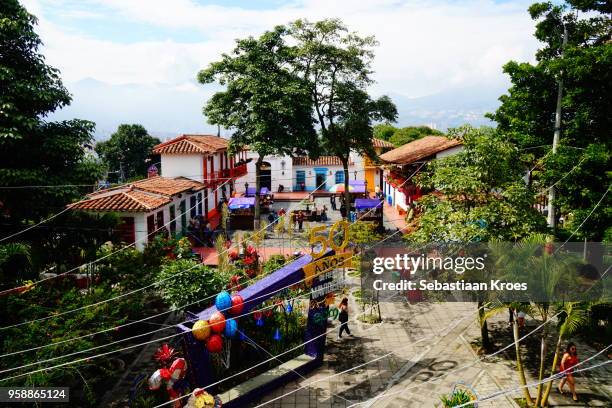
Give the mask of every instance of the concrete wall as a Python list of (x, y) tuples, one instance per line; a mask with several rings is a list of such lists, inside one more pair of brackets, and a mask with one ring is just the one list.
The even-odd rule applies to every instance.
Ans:
[(161, 175), (165, 177), (187, 177), (201, 182), (203, 178), (203, 155), (161, 155)]
[[(297, 171), (305, 171), (305, 187), (306, 191), (312, 191), (317, 187), (316, 178), (317, 170), (325, 169), (326, 180), (325, 189), (329, 189), (336, 184), (336, 172), (343, 172), (342, 166), (293, 166), (293, 186), (297, 191)], [(355, 180), (354, 172), (355, 168), (353, 166), (349, 166), (349, 180)], [(363, 174), (358, 172), (357, 179), (363, 179)]]
[(456, 146), (438, 153), (437, 152), (436, 157), (437, 159), (453, 155), (462, 151), (463, 151), (464, 148), (461, 144), (460, 146)]
[[(271, 169), (272, 192), (278, 191), (279, 184), (284, 186), (284, 191), (291, 191), (294, 184), (292, 168), (292, 159), (288, 156), (265, 156), (264, 161), (270, 163)], [(245, 183), (249, 183), (249, 187), (255, 187), (256, 183), (256, 162), (258, 158), (258, 154), (250, 151), (247, 154), (247, 159), (251, 157), (252, 161), (247, 164), (247, 174), (244, 176), (237, 179), (235, 184), (236, 190), (240, 193), (244, 193), (245, 189)]]

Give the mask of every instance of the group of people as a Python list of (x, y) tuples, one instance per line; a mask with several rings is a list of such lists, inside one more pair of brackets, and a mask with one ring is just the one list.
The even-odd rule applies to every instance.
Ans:
[(190, 219), (188, 229), (189, 235), (200, 244), (204, 246), (212, 247), (214, 246), (213, 239), (214, 231), (212, 230), (210, 222), (202, 215), (195, 215)]
[[(294, 230), (303, 231), (303, 224), (307, 217), (306, 211), (302, 210), (290, 212), (290, 224)], [(277, 212), (271, 209), (268, 215), (268, 221), (271, 228), (279, 219), (287, 214), (287, 211), (283, 208), (279, 208), (281, 209)], [(324, 205), (320, 210), (315, 206), (311, 213), (309, 210), (309, 213), (314, 214), (316, 220), (325, 221), (328, 219), (327, 214), (328, 209)]]

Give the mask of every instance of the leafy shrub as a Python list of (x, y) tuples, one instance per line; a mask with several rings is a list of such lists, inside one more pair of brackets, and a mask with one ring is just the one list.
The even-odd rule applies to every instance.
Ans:
[(212, 300), (207, 300), (208, 297), (215, 294), (224, 289), (229, 281), (229, 275), (220, 273), (216, 270), (191, 259), (177, 259), (176, 261), (165, 263), (162, 267), (156, 278), (156, 286), (160, 291), (165, 303), (172, 307), (181, 308), (188, 304), (195, 303), (192, 307), (196, 307), (201, 304), (211, 302)]

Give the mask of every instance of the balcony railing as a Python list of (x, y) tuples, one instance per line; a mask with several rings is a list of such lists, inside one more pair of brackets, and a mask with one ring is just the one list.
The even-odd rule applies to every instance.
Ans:
[(229, 169), (225, 169), (211, 172), (207, 175), (205, 184), (206, 183), (208, 187), (214, 187), (231, 179), (235, 179), (244, 175), (247, 173), (247, 168), (246, 164)]
[(247, 166), (246, 164), (242, 164), (233, 168), (230, 170), (232, 179), (233, 178), (237, 178), (243, 176), (247, 174)]

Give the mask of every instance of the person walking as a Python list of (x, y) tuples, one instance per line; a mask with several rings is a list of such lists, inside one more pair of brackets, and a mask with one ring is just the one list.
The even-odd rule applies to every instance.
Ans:
[(301, 232), (303, 228), (304, 216), (304, 215), (303, 211), (299, 211), (297, 215), (298, 229)]
[(337, 210), (336, 203), (336, 199), (335, 194), (331, 194), (333, 195), (330, 195), (330, 202), (332, 210)]
[(348, 326), (348, 298), (344, 297), (340, 303), (338, 307), (339, 311), (339, 315), (338, 317), (340, 324), (338, 336), (338, 339), (342, 338), (342, 334), (345, 330), (349, 336), (353, 336), (352, 335)]
[(567, 346), (564, 354), (561, 361), (560, 366), (560, 372), (563, 376), (557, 390), (564, 396), (563, 388), (566, 382), (569, 386), (572, 395), (572, 399), (575, 401), (579, 401), (575, 389), (575, 380), (573, 374), (573, 367), (578, 363), (577, 350), (575, 343), (570, 342)]

